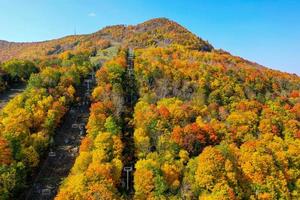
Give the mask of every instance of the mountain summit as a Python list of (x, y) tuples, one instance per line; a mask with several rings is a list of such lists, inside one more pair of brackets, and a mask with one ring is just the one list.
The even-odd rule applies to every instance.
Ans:
[(94, 34), (102, 37), (100, 38), (108, 38), (111, 40), (122, 42), (124, 44), (135, 47), (142, 48), (150, 46), (167, 46), (171, 44), (178, 44), (186, 46), (192, 49), (196, 49), (200, 50), (209, 51), (214, 48), (207, 42), (198, 37), (177, 23), (166, 18), (155, 18), (157, 19), (152, 19), (140, 24), (133, 26), (123, 26), (125, 25), (117, 26), (113, 26), (107, 27)]

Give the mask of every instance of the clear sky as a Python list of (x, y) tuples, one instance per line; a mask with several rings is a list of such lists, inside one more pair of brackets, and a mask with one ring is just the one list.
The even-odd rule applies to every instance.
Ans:
[(300, 0), (126, 0), (13, 0), (0, 0), (0, 39), (11, 41), (38, 41), (56, 38), (74, 33), (74, 26), (78, 34), (94, 32), (107, 25), (122, 24), (136, 24), (155, 17), (166, 17), (176, 21), (213, 45), (217, 48), (221, 48), (234, 54), (266, 66), (283, 71), (300, 74)]

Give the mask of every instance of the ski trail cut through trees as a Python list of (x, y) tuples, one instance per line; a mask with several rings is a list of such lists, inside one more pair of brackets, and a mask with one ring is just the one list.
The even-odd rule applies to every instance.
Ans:
[(26, 87), (26, 84), (21, 82), (20, 83), (16, 83), (12, 84), (12, 86), (6, 90), (1, 93), (0, 96), (0, 109), (4, 108), (7, 103), (16, 96), (24, 91)]
[(128, 49), (127, 54), (127, 63), (126, 74), (124, 78), (123, 88), (124, 92), (125, 105), (123, 111), (121, 115), (123, 121), (122, 132), (122, 141), (124, 145), (123, 156), (123, 162), (124, 166), (121, 179), (122, 183), (122, 192), (129, 196), (133, 195), (133, 180), (134, 166), (136, 161), (134, 147), (134, 139), (133, 137), (134, 129), (132, 121), (133, 117), (134, 107), (138, 98), (138, 94), (136, 82), (134, 72), (134, 54), (132, 49)]
[(79, 102), (75, 103), (66, 114), (62, 126), (57, 129), (54, 136), (52, 145), (50, 144), (49, 152), (46, 157), (41, 163), (39, 172), (31, 183), (31, 187), (25, 195), (20, 197), (20, 199), (33, 200), (43, 199), (47, 200), (54, 199), (58, 191), (59, 186), (61, 182), (69, 173), (78, 155), (80, 143), (85, 134), (85, 127), (89, 114), (89, 97), (91, 90), (91, 84), (94, 80), (92, 74), (82, 85), (78, 87), (76, 96), (80, 98)]

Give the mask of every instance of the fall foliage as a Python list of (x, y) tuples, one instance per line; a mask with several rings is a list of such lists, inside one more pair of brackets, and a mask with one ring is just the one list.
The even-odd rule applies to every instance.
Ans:
[(123, 146), (121, 138), (121, 112), (123, 108), (123, 96), (122, 84), (125, 66), (124, 53), (121, 51), (117, 57), (110, 61), (105, 63), (100, 70), (98, 70), (96, 75), (97, 81), (97, 85), (92, 94), (93, 102), (90, 109), (90, 115), (87, 126), (87, 136), (82, 140), (80, 148), (80, 153), (76, 160), (71, 172), (62, 185), (56, 198), (57, 200), (64, 199), (100, 199), (120, 199), (118, 189), (120, 185), (120, 179), (123, 168), (123, 160), (122, 156)]
[[(92, 104), (87, 125), (87, 135), (82, 139), (78, 156), (69, 174), (63, 181), (55, 199), (137, 199), (229, 199), (233, 200), (246, 199), (300, 199), (300, 77), (294, 75), (269, 69), (223, 51), (214, 49), (209, 43), (204, 41), (176, 23), (165, 19), (156, 19), (134, 26), (111, 26), (89, 35), (71, 36), (47, 42), (10, 45), (4, 42), (0, 45), (5, 46), (0, 52), (0, 59), (5, 60), (12, 58), (35, 60), (10, 60), (1, 64), (1, 69), (10, 76), (28, 80), (27, 90), (12, 100), (0, 111), (0, 198), (7, 199), (14, 197), (26, 184), (26, 177), (36, 169), (43, 154), (47, 151), (50, 140), (68, 109), (69, 105), (73, 103), (77, 87), (92, 67), (99, 67), (96, 73), (96, 85), (91, 95)], [(122, 189), (122, 175), (128, 157), (124, 157), (125, 147), (132, 148), (134, 164), (133, 175), (133, 193), (127, 196)], [(134, 49), (134, 63), (133, 76), (136, 83), (134, 96), (130, 98), (131, 110), (125, 105), (129, 103), (130, 84), (128, 80), (128, 53), (126, 49)], [(134, 130), (132, 136), (124, 136), (127, 128), (125, 124)], [(124, 137), (131, 137), (134, 143), (129, 146), (124, 141)], [(123, 114), (132, 111), (132, 116)], [(5, 57), (3, 51), (9, 52)]]
[[(80, 82), (81, 77), (86, 76), (90, 66), (78, 65), (73, 64), (69, 67), (62, 66), (60, 67), (47, 66), (38, 73), (34, 73), (36, 69), (32, 63), (19, 61), (10, 61), (4, 64), (4, 70), (7, 65), (9, 72), (12, 77), (17, 77), (20, 79), (25, 79), (29, 78), (26, 90), (22, 93), (9, 101), (9, 103), (1, 110), (0, 117), (0, 178), (1, 182), (0, 187), (0, 198), (3, 199), (11, 198), (26, 186), (26, 177), (34, 172), (38, 166), (40, 161), (40, 157), (44, 155), (47, 151), (51, 137), (53, 137), (55, 128), (60, 125), (62, 118), (67, 111), (69, 105), (73, 102), (76, 88)], [(25, 70), (29, 68), (29, 72)]]
[[(221, 51), (205, 52), (191, 50), (181, 46), (176, 47), (139, 49), (135, 51), (135, 74), (137, 78), (140, 98), (135, 107), (134, 117), (135, 133), (134, 131), (135, 150), (137, 158), (135, 177), (135, 199), (142, 199), (162, 198), (187, 199), (297, 199), (299, 194), (298, 186), (298, 170), (294, 171), (298, 161), (289, 159), (290, 151), (294, 153), (299, 151), (299, 117), (298, 113), (299, 101), (299, 77), (256, 66), (255, 64)], [(293, 171), (293, 175), (288, 174)]]

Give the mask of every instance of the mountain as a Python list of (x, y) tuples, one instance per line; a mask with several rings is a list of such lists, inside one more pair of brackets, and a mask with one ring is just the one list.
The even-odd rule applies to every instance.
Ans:
[[(20, 199), (24, 190), (30, 191), (26, 199), (37, 199), (47, 187), (55, 200), (76, 199), (229, 199), (235, 200), (250, 199), (300, 199), (300, 77), (270, 69), (224, 51), (215, 49), (207, 42), (201, 39), (177, 23), (164, 18), (158, 18), (133, 26), (120, 25), (107, 27), (93, 34), (71, 36), (49, 41), (29, 43), (14, 43), (0, 41), (2, 59), (18, 58), (37, 59), (33, 61), (14, 60), (2, 63), (1, 69), (12, 77), (29, 78), (26, 90), (7, 104), (0, 113), (0, 199)], [(69, 126), (73, 122), (80, 123), (89, 115), (84, 133)], [(58, 154), (43, 159), (49, 147)], [(98, 62), (102, 64), (95, 73), (91, 72)], [(91, 99), (90, 114), (86, 107)], [(81, 143), (76, 141), (71, 138), (82, 138)], [(93, 92), (90, 87), (86, 82), (93, 83)], [(38, 178), (34, 179), (34, 174), (38, 174)], [(25, 187), (31, 185), (31, 189)]]
[(56, 55), (66, 51), (82, 51), (102, 48), (110, 45), (111, 44), (120, 44), (124, 46), (129, 46), (137, 48), (143, 48), (151, 46), (166, 46), (174, 44), (177, 44), (185, 46), (191, 49), (195, 49), (205, 51), (210, 51), (213, 49), (212, 45), (198, 37), (177, 23), (165, 18), (156, 18), (134, 26), (118, 25), (106, 27), (92, 34), (67, 36), (62, 38), (47, 41), (37, 42), (20, 43), (14, 42), (0, 41), (0, 61), (4, 61), (13, 58), (28, 59), (32, 59)]

